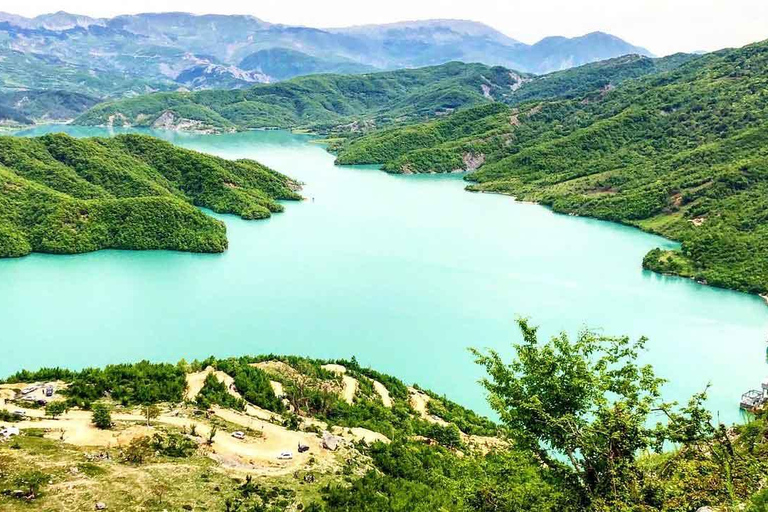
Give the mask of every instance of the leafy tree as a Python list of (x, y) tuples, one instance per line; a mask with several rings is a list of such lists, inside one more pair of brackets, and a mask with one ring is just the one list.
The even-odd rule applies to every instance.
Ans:
[(54, 419), (66, 412), (68, 408), (66, 402), (60, 401), (53, 401), (46, 404), (45, 411), (47, 415)]
[(159, 417), (161, 412), (158, 406), (152, 404), (144, 406), (144, 415), (146, 419), (147, 426), (150, 426), (151, 420)]
[(110, 407), (103, 403), (95, 403), (92, 409), (92, 424), (100, 429), (109, 429), (113, 426)]
[(29, 500), (33, 500), (39, 497), (43, 486), (50, 480), (50, 476), (39, 470), (34, 469), (22, 472), (15, 476), (13, 480), (14, 486), (24, 491), (24, 497)]
[(123, 451), (121, 457), (124, 462), (138, 465), (143, 463), (152, 456), (154, 452), (151, 439), (147, 436), (142, 436), (133, 439)]
[[(495, 350), (484, 353), (474, 350), (477, 362), (489, 373), (482, 383), (489, 393), (489, 401), (518, 445), (535, 453), (544, 464), (559, 471), (564, 479), (581, 497), (582, 505), (608, 509), (639, 501), (642, 495), (642, 476), (638, 464), (638, 454), (650, 450), (660, 451), (666, 442), (688, 443), (702, 440), (712, 435), (711, 416), (702, 407), (705, 394), (696, 395), (687, 407), (678, 412), (660, 399), (660, 387), (664, 381), (655, 376), (651, 367), (638, 365), (637, 360), (646, 340), (631, 341), (626, 337), (606, 337), (585, 330), (572, 342), (565, 333), (552, 338), (549, 342), (539, 343), (536, 329), (523, 319), (518, 322), (524, 341), (514, 346), (516, 357), (507, 364)], [(651, 414), (657, 412), (666, 415), (666, 423), (650, 426)]]

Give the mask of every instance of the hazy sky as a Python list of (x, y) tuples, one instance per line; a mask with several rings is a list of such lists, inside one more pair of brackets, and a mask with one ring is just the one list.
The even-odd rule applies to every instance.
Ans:
[(548, 35), (574, 36), (598, 30), (612, 33), (659, 55), (682, 51), (713, 50), (729, 46), (738, 46), (768, 38), (768, 0), (384, 0), (215, 0), (132, 0), (128, 2), (114, 2), (106, 0), (1, 0), (0, 10), (29, 16), (61, 10), (94, 16), (110, 16), (127, 13), (173, 11), (227, 14), (251, 14), (269, 22), (324, 27), (433, 18), (451, 18), (468, 19), (486, 23), (514, 38), (531, 44)]

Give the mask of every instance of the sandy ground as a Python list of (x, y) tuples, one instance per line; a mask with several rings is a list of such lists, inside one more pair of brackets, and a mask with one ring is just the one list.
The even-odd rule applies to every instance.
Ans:
[(277, 381), (272, 381), (271, 379), (270, 384), (274, 393), (276, 397), (280, 398), (284, 396), (284, 391), (282, 383), (281, 383)]
[[(254, 432), (243, 440), (234, 439), (229, 431), (217, 431), (209, 449), (209, 455), (227, 467), (254, 473), (274, 475), (287, 474), (307, 465), (312, 456), (320, 467), (333, 467), (336, 462), (336, 455), (322, 448), (317, 434), (294, 431), (247, 414), (217, 407), (213, 409), (217, 417)], [(100, 430), (91, 425), (91, 413), (87, 411), (70, 411), (56, 420), (46, 419), (42, 410), (12, 407), (24, 411), (29, 419), (14, 424), (21, 429), (35, 428), (48, 430), (46, 437), (77, 446), (111, 448), (125, 446), (136, 437), (151, 435), (156, 429), (140, 424), (146, 421), (142, 414), (113, 413), (112, 417), (117, 427), (111, 430)], [(194, 426), (198, 436), (207, 440), (212, 428), (206, 423), (182, 416), (177, 412), (168, 412), (151, 421), (155, 425), (160, 424), (190, 429)], [(278, 455), (285, 450), (293, 453), (293, 460), (278, 460)], [(310, 446), (310, 450), (302, 454), (298, 453), (298, 443)], [(373, 434), (360, 433), (372, 440)], [(126, 422), (137, 423), (124, 428)]]
[(344, 366), (336, 364), (327, 364), (322, 366), (322, 368), (330, 372), (340, 375), (346, 374), (346, 369)]
[(429, 414), (427, 406), (430, 399), (430, 397), (424, 393), (414, 388), (410, 387), (408, 389), (410, 396), (410, 405), (424, 420), (443, 426), (449, 425), (449, 423), (442, 419), (434, 415)]
[(259, 363), (253, 363), (249, 365), (258, 368), (266, 372), (284, 376), (291, 379), (295, 379), (301, 376), (293, 367), (281, 361), (264, 361)]
[(355, 395), (359, 384), (357, 380), (350, 376), (346, 375), (346, 369), (344, 366), (336, 364), (328, 364), (322, 366), (322, 368), (338, 375), (342, 375), (342, 385), (341, 396), (344, 401), (351, 405), (353, 404)]
[(209, 366), (204, 370), (200, 372), (187, 374), (187, 390), (184, 396), (186, 400), (194, 401), (204, 385), (206, 379), (209, 374), (214, 374), (218, 381), (224, 383), (231, 394), (234, 387), (232, 377), (225, 373), (220, 371), (215, 371), (213, 367)]
[[(42, 382), (34, 384), (39, 387), (32, 392), (23, 397), (30, 398), (36, 401), (39, 400), (52, 401), (63, 400), (63, 397), (57, 392), (66, 387), (66, 384), (60, 381), (54, 381), (50, 382)], [(0, 385), (0, 401), (13, 399), (18, 395), (22, 389), (32, 384), (19, 383), (17, 384), (6, 384)], [(45, 388), (51, 385), (54, 389), (54, 395), (50, 397), (45, 396)]]
[(355, 441), (356, 442), (363, 441), (370, 445), (378, 441), (388, 443), (392, 442), (387, 437), (380, 433), (363, 428), (357, 427), (347, 428), (349, 427), (337, 427), (332, 428), (332, 433), (347, 440)]
[(372, 380), (374, 388), (381, 398), (383, 403), (384, 407), (391, 408), (393, 403), (388, 390), (383, 384), (375, 380)]

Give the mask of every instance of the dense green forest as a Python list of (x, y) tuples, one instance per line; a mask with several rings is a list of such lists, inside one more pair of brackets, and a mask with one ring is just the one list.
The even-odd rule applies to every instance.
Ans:
[[(190, 418), (202, 418), (213, 404), (241, 411), (250, 403), (281, 416), (288, 430), (303, 428), (319, 435), (315, 422), (302, 425), (302, 418), (325, 421), (330, 426), (363, 427), (386, 435), (390, 442), (357, 443), (353, 447), (369, 461), (360, 471), (345, 470), (333, 473), (313, 489), (311, 479), (289, 492), (285, 481), (266, 476), (230, 481), (231, 489), (214, 489), (227, 510), (285, 510), (294, 499), (306, 510), (331, 512), (494, 511), (692, 511), (708, 505), (716, 510), (763, 511), (768, 499), (762, 484), (768, 474), (768, 419), (761, 414), (733, 428), (716, 424), (706, 408), (706, 391), (696, 395), (683, 405), (662, 400), (664, 380), (638, 361), (646, 340), (607, 336), (588, 331), (541, 340), (529, 321), (519, 320), (521, 336), (509, 361), (494, 351), (472, 351), (477, 362), (486, 372), (482, 382), (499, 422), (490, 421), (435, 393), (427, 392), (435, 403), (429, 410), (450, 423), (443, 426), (421, 420), (408, 398), (408, 388), (401, 380), (361, 366), (354, 360), (323, 361), (292, 356), (248, 356), (167, 364), (144, 362), (73, 371), (59, 368), (21, 371), (5, 379), (4, 384), (57, 381), (67, 383), (63, 410), (74, 408), (97, 411), (135, 407), (146, 412), (148, 426), (163, 406), (175, 411), (189, 410)], [(159, 429), (150, 437), (152, 450), (142, 450), (141, 439), (115, 453), (118, 462), (96, 461), (85, 476), (105, 475), (124, 464), (135, 473), (156, 460), (165, 467), (179, 465), (177, 480), (165, 483), (199, 494), (215, 473), (207, 469), (191, 488), (180, 481), (205, 443), (194, 430), (166, 431)], [(31, 479), (30, 468), (69, 450), (55, 440), (40, 446), (33, 429), (9, 450), (0, 444), (0, 461), (7, 469), (0, 473), (0, 503), (16, 503), (7, 491)], [(242, 398), (235, 398), (225, 384), (209, 372), (196, 399), (184, 404), (188, 374), (219, 369), (234, 379), (234, 387)], [(359, 384), (352, 405), (338, 396), (339, 376), (323, 367), (330, 363), (343, 364)], [(63, 486), (46, 487), (47, 482), (67, 481), (71, 474), (38, 470), (35, 499)], [(394, 402), (387, 407), (380, 401), (368, 378), (385, 384)], [(492, 448), (477, 449), (471, 435), (494, 436)], [(279, 507), (265, 504), (278, 495), (292, 498)], [(285, 388), (281, 398), (275, 395), (270, 380), (278, 380)], [(19, 418), (7, 413), (0, 421), (17, 422)], [(213, 428), (233, 428), (213, 419)], [(171, 500), (156, 507), (173, 508)], [(319, 477), (321, 467), (309, 471)], [(112, 487), (108, 478), (102, 485)]]
[(197, 129), (227, 130), (265, 128), (302, 128), (325, 129), (349, 123), (348, 129), (374, 124), (420, 120), (439, 114), (444, 114), (458, 108), (504, 98), (510, 95), (519, 77), (505, 68), (454, 62), (438, 66), (359, 75), (318, 75), (295, 78), (281, 83), (257, 85), (249, 89), (230, 91), (204, 91), (193, 93), (159, 93), (100, 104), (76, 119), (75, 123), (85, 125), (121, 124), (135, 126), (152, 126), (163, 115), (194, 122)]
[(122, 249), (166, 249), (202, 252), (221, 252), (228, 247), (224, 224), (206, 215), (195, 207), (206, 207), (216, 212), (237, 214), (246, 219), (261, 219), (283, 210), (277, 200), (301, 198), (296, 192), (298, 184), (288, 178), (251, 160), (230, 161), (179, 148), (149, 136), (123, 135), (112, 138), (76, 139), (61, 133), (34, 138), (0, 137), (0, 247), (0, 257), (18, 257), (34, 252), (77, 253), (109, 248)]
[(85, 125), (156, 126), (205, 131), (220, 131), (265, 128), (298, 128), (346, 134), (364, 131), (383, 126), (409, 124), (449, 113), (455, 110), (493, 101), (514, 104), (531, 100), (568, 97), (618, 84), (625, 80), (674, 68), (693, 56), (683, 54), (660, 59), (631, 55), (541, 76), (528, 75), (504, 68), (456, 62), (431, 67), (355, 75), (327, 74), (301, 77), (275, 84), (261, 84), (248, 89), (232, 91), (204, 91), (193, 93), (158, 93), (100, 104), (76, 119), (75, 123)]
[(588, 216), (634, 225), (682, 242), (682, 249), (674, 252), (653, 251), (644, 260), (646, 268), (693, 278), (714, 285), (755, 293), (768, 293), (768, 225), (767, 221), (768, 153), (766, 115), (768, 111), (768, 43), (762, 42), (739, 49), (725, 50), (694, 58), (672, 57), (684, 61), (678, 66), (576, 97), (543, 101), (528, 101), (515, 106), (482, 106), (427, 123), (381, 131), (351, 141), (339, 147), (339, 163), (380, 163), (390, 172), (439, 172), (475, 170), (465, 178), (472, 182), (469, 190), (502, 193), (548, 205), (558, 212)]

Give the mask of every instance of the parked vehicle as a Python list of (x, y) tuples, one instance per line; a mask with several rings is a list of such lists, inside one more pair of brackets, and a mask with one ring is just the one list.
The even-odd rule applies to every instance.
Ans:
[(280, 460), (288, 460), (293, 459), (293, 453), (289, 451), (284, 451), (279, 454), (277, 458)]
[(232, 433), (232, 437), (241, 440), (245, 439), (245, 433), (241, 431), (237, 431)]

